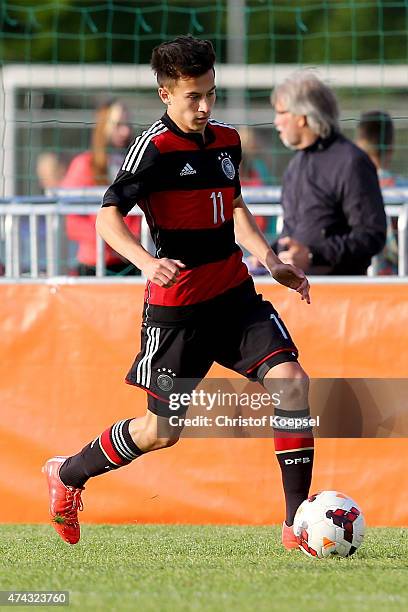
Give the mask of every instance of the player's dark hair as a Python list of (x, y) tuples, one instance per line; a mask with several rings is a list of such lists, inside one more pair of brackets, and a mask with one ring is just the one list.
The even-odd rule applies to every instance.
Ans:
[(168, 85), (170, 81), (176, 81), (183, 77), (199, 77), (214, 68), (215, 58), (215, 53), (212, 44), (209, 40), (204, 40), (198, 39), (190, 35), (184, 35), (178, 37), (171, 41), (163, 43), (153, 49), (151, 61), (151, 66), (156, 75), (159, 86)]
[(384, 152), (392, 147), (394, 139), (394, 128), (391, 116), (387, 112), (381, 111), (370, 111), (362, 114), (357, 129), (359, 138), (365, 141), (373, 147), (378, 152)]

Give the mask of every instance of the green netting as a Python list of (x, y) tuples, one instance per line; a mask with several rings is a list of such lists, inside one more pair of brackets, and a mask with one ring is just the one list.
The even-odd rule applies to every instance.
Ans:
[[(156, 119), (163, 111), (155, 90), (153, 78), (149, 87), (142, 87), (132, 76), (132, 67), (148, 64), (153, 46), (180, 34), (191, 33), (196, 36), (211, 39), (216, 49), (218, 64), (245, 64), (237, 73), (241, 88), (231, 90), (219, 79), (216, 118), (234, 123), (241, 129), (249, 126), (252, 145), (244, 150), (245, 161), (250, 161), (257, 174), (259, 183), (278, 185), (291, 153), (284, 149), (273, 129), (273, 114), (269, 102), (270, 84), (259, 80), (256, 85), (249, 85), (254, 65), (263, 64), (269, 76), (283, 64), (290, 64), (293, 69), (306, 65), (318, 65), (320, 73), (336, 87), (342, 113), (342, 127), (347, 136), (354, 137), (356, 124), (361, 113), (368, 110), (388, 111), (393, 118), (395, 127), (395, 144), (391, 170), (406, 186), (408, 173), (405, 160), (408, 136), (406, 97), (408, 81), (408, 1), (356, 0), (299, 1), (247, 0), (87, 1), (59, 0), (43, 3), (33, 0), (0, 0), (0, 194), (36, 195), (41, 193), (36, 166), (40, 154), (51, 152), (67, 163), (77, 154), (88, 149), (97, 105), (109, 96), (117, 96), (131, 108), (136, 133)], [(103, 80), (97, 79), (96, 72), (101, 66), (110, 68)], [(370, 69), (376, 77), (366, 84), (363, 77)], [(70, 268), (67, 244), (63, 266)], [(118, 72), (124, 70), (128, 78), (117, 80)], [(339, 68), (346, 68), (348, 78), (340, 77)], [(388, 77), (395, 68), (399, 75), (390, 81)], [(69, 80), (67, 71), (73, 68), (75, 76)], [(44, 68), (50, 78), (43, 80)]]
[[(176, 35), (188, 33), (212, 39), (219, 64), (242, 60), (247, 66), (245, 74), (249, 77), (252, 64), (277, 65), (291, 63), (294, 68), (308, 64), (334, 67), (344, 65), (361, 69), (362, 65), (378, 66), (378, 81), (366, 88), (356, 77), (351, 84), (343, 85), (333, 77), (342, 109), (342, 125), (347, 135), (352, 136), (360, 113), (367, 110), (387, 110), (393, 117), (396, 129), (396, 142), (392, 170), (399, 175), (407, 175), (405, 160), (408, 134), (406, 101), (408, 70), (404, 72), (401, 81), (388, 86), (384, 76), (388, 68), (408, 64), (408, 1), (371, 0), (325, 1), (224, 0), (110, 1), (103, 2), (62, 0), (42, 3), (35, 0), (2, 0), (0, 11), (0, 63), (8, 69), (18, 63), (30, 68), (28, 80), (16, 90), (13, 117), (6, 116), (2, 131), (3, 154), (13, 155), (12, 176), (5, 177), (11, 166), (3, 163), (2, 183), (13, 186), (13, 192), (23, 195), (40, 193), (35, 170), (36, 158), (44, 151), (59, 152), (67, 159), (87, 148), (94, 119), (93, 110), (104, 97), (114, 94), (124, 99), (132, 110), (135, 130), (151, 123), (162, 112), (152, 83), (152, 89), (138, 87), (131, 80), (124, 86), (114, 87), (114, 70), (117, 65), (148, 64), (153, 46)], [(256, 156), (262, 169), (262, 181), (278, 185), (290, 153), (283, 148), (272, 128), (273, 115), (269, 104), (270, 86), (248, 88), (243, 81), (243, 90), (234, 96), (220, 81), (216, 115), (222, 120), (238, 117), (241, 124), (253, 126), (256, 137)], [(103, 85), (94, 86), (91, 78), (81, 78), (81, 70), (92, 64), (112, 66), (110, 76)], [(37, 85), (36, 64), (47, 65), (56, 69), (55, 83), (47, 86)], [(79, 68), (77, 85), (65, 85), (64, 67), (73, 64)], [(6, 126), (13, 131), (13, 151), (7, 150)], [(230, 113), (235, 103), (237, 113)]]
[[(147, 63), (149, 59), (152, 45), (181, 33), (190, 32), (197, 35), (210, 37), (215, 44), (220, 62), (226, 61), (228, 11), (233, 3), (222, 0), (205, 1), (199, 0), (169, 0), (162, 2), (133, 0), (100, 2), (63, 0), (40, 3), (35, 0), (2, 0), (0, 22), (2, 33), (0, 57), (3, 62), (104, 62)], [(407, 58), (407, 1), (328, 0), (321, 2), (311, 0), (279, 2), (268, 0), (247, 0), (244, 7), (244, 18), (246, 26), (245, 55), (249, 63), (285, 62), (404, 62)]]

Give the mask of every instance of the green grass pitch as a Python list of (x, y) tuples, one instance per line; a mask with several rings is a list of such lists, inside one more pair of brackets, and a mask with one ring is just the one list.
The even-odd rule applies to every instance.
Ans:
[(64, 609), (150, 612), (181, 611), (293, 611), (382, 610), (408, 610), (408, 530), (395, 528), (368, 529), (364, 544), (351, 559), (332, 558), (320, 561), (309, 558), (299, 551), (285, 551), (280, 544), (280, 529), (276, 527), (162, 525), (84, 525), (82, 539), (77, 546), (69, 546), (61, 541), (49, 525), (1, 525), (0, 530), (0, 590), (70, 590), (71, 605)]

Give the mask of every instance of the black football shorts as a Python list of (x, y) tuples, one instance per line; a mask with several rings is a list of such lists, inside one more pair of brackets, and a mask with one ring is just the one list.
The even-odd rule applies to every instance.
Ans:
[(144, 388), (148, 394), (148, 410), (165, 418), (178, 413), (169, 409), (169, 393), (190, 393), (205, 376), (214, 362), (218, 363), (252, 380), (262, 381), (267, 371), (280, 363), (297, 361), (298, 351), (286, 327), (271, 303), (262, 299), (256, 292), (251, 278), (238, 286), (213, 299), (192, 306), (166, 307), (145, 304), (141, 336), (141, 349), (125, 379), (127, 383)]

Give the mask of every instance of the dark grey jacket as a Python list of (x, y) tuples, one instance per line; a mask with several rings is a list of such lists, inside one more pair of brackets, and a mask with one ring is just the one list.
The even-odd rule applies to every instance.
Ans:
[(298, 152), (290, 162), (283, 178), (282, 201), (284, 212), (284, 223), (282, 235), (292, 237), (310, 248), (313, 257), (309, 273), (320, 273), (347, 275), (366, 274), (372, 256), (381, 251), (385, 244), (386, 232), (386, 220), (383, 202), (375, 167), (367, 155), (350, 141), (340, 134), (334, 134), (325, 140), (319, 139), (311, 146)]

